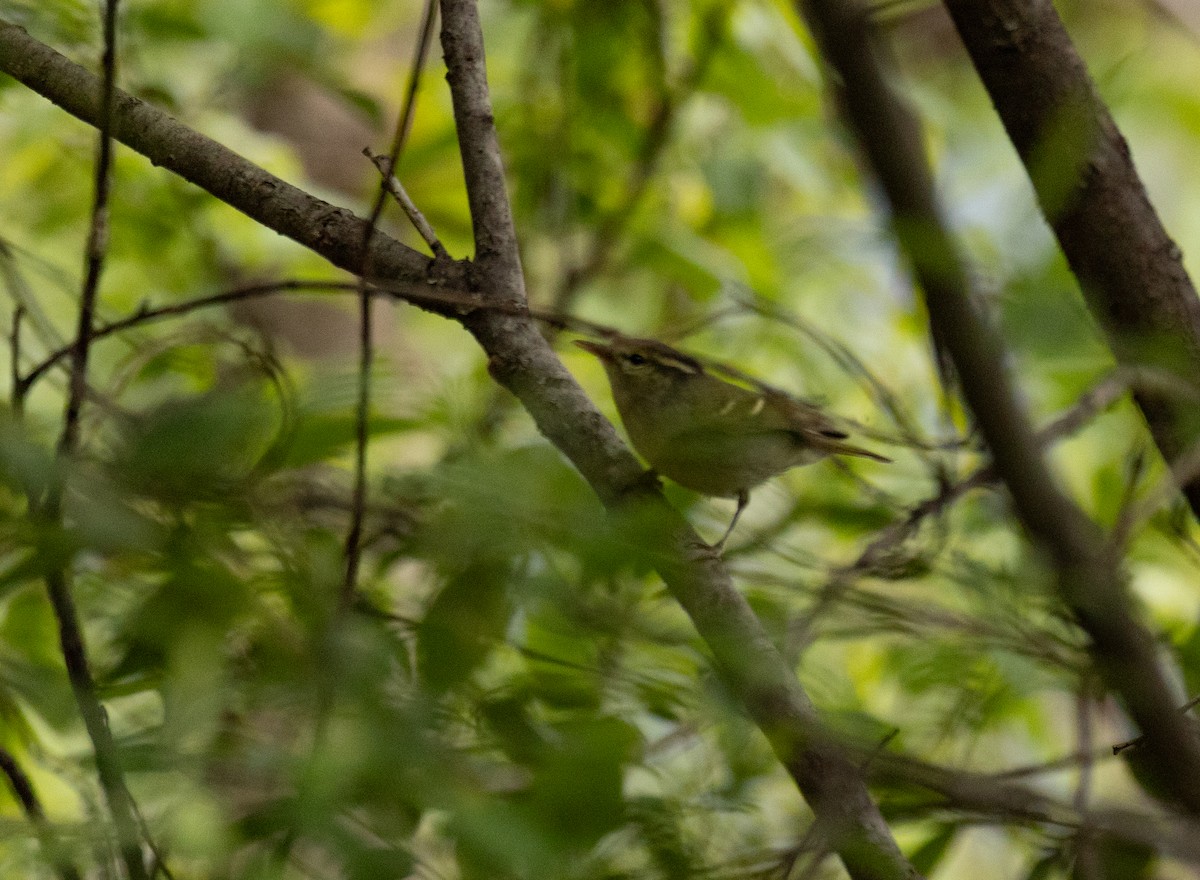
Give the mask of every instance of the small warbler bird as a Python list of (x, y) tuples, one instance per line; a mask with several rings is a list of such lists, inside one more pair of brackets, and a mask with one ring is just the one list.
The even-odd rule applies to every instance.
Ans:
[(749, 390), (712, 375), (700, 361), (657, 340), (617, 336), (604, 343), (578, 339), (575, 344), (599, 358), (604, 366), (618, 411), (633, 446), (657, 473), (703, 495), (734, 498), (738, 505), (730, 525), (714, 549), (720, 552), (748, 501), (749, 489), (793, 467), (814, 462), (828, 455), (854, 455), (888, 463), (888, 458), (845, 442), (848, 435), (817, 407), (774, 389)]

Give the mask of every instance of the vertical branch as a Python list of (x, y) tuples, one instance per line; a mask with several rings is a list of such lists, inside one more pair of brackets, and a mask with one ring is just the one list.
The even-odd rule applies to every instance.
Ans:
[(77, 447), (81, 408), (86, 394), (88, 360), (99, 284), (104, 265), (109, 229), (109, 196), (111, 184), (112, 147), (112, 121), (115, 90), (116, 15), (118, 0), (106, 0), (104, 19), (104, 41), (98, 147), (94, 176), (94, 196), (85, 259), (86, 272), (81, 295), (75, 343), (70, 358), (68, 395), (59, 447), (60, 453), (69, 457)]
[[(362, 256), (356, 288), (359, 306), (359, 356), (355, 424), (355, 458), (350, 520), (344, 545), (344, 575), (334, 615), (325, 633), (325, 648), (332, 649), (344, 616), (355, 600), (362, 555), (362, 539), (367, 497), (367, 464), (371, 395), (371, 371), (374, 358), (372, 319), (372, 300), (377, 290), (372, 284), (376, 270), (376, 229), (386, 201), (390, 176), (402, 152), (410, 129), (421, 75), (432, 39), (435, 7), (434, 0), (427, 0), (404, 99), (388, 156), (380, 160), (382, 176), (368, 219), (362, 226), (359, 241)], [(301, 801), (305, 799), (316, 784), (314, 773), (316, 755), (325, 742), (327, 727), (336, 692), (338, 655), (331, 654), (332, 661), (316, 682), (315, 730), (299, 785)], [(271, 856), (276, 870), (281, 872), (302, 832), (293, 824), (274, 847)], [(383, 283), (392, 279), (380, 278)]]
[[(94, 176), (94, 196), (85, 259), (85, 276), (82, 288), (76, 336), (69, 358), (68, 394), (57, 452), (62, 463), (73, 457), (78, 449), (81, 412), (87, 389), (88, 360), (100, 279), (104, 268), (109, 224), (108, 212), (112, 158), (112, 127), (116, 71), (116, 24), (118, 0), (107, 0), (104, 8), (102, 72), (98, 145)], [(121, 767), (118, 752), (90, 670), (82, 630), (70, 588), (68, 569), (60, 567), (46, 574), (47, 593), (58, 623), (60, 642), (71, 687), (94, 750), (99, 780), (115, 825), (119, 846), (130, 880), (148, 880), (131, 798)], [(64, 489), (60, 473), (38, 514), (49, 528), (60, 526)]]
[(446, 62), (475, 243), (475, 259), (480, 276), (489, 278), (491, 298), (522, 305), (526, 303), (524, 280), (514, 222), (505, 184), (505, 173), (495, 125), (486, 74), (484, 45), (475, 0), (442, 0), (442, 25), (441, 36)]
[(399, 159), (410, 131), (421, 76), (431, 43), (436, 9), (435, 0), (427, 0), (402, 108), (394, 133), (387, 164), (371, 212), (363, 230), (363, 266), (359, 283), (359, 368), (355, 426), (356, 436), (353, 492), (350, 523), (344, 547), (345, 573), (340, 599), (343, 608), (350, 604), (356, 591), (362, 551), (362, 533), (367, 490), (366, 473), (370, 410), (370, 375), (373, 362), (372, 295), (369, 282), (373, 272), (372, 240), (387, 197), (387, 183)]
[(1174, 707), (1175, 699), (1150, 633), (1136, 619), (1117, 563), (1104, 553), (1102, 532), (1063, 492), (1047, 466), (1008, 372), (1002, 338), (976, 311), (963, 258), (942, 219), (923, 145), (919, 123), (893, 92), (873, 41), (866, 15), (853, 0), (798, 0), (800, 11), (810, 25), (823, 56), (841, 81), (841, 102), (845, 115), (889, 203), (894, 232), (925, 295), (933, 333), (944, 343), (961, 382), (962, 389), (1011, 496), (1018, 517), (1031, 536), (1045, 548), (1056, 569), (1059, 597), (1091, 640), (1091, 654), (1107, 686), (1120, 695), (1128, 712), (1145, 734), (1159, 780), (1193, 815), (1200, 815), (1200, 745)]

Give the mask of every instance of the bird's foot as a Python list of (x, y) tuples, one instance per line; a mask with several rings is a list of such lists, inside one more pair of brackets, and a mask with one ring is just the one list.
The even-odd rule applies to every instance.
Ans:
[(725, 540), (723, 539), (714, 544), (709, 544), (705, 543), (701, 540), (697, 540), (688, 544), (689, 556), (694, 561), (700, 562), (721, 561), (723, 556)]

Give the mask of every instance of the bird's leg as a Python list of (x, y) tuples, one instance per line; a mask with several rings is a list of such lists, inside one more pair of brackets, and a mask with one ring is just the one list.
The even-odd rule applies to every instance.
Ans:
[(725, 544), (733, 531), (741, 514), (748, 503), (749, 498), (749, 494), (748, 490), (743, 489), (738, 491), (737, 496), (737, 506), (735, 512), (731, 521), (725, 532), (717, 543), (712, 545), (711, 549), (714, 554), (719, 555), (723, 552)]

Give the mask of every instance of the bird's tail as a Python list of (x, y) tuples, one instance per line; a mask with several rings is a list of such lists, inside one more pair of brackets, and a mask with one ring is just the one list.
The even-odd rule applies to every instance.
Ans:
[(884, 463), (890, 463), (892, 459), (861, 447), (849, 443), (841, 442), (849, 436), (839, 431), (821, 431), (818, 436), (817, 445), (828, 454), (841, 455), (848, 455), (867, 458)]

